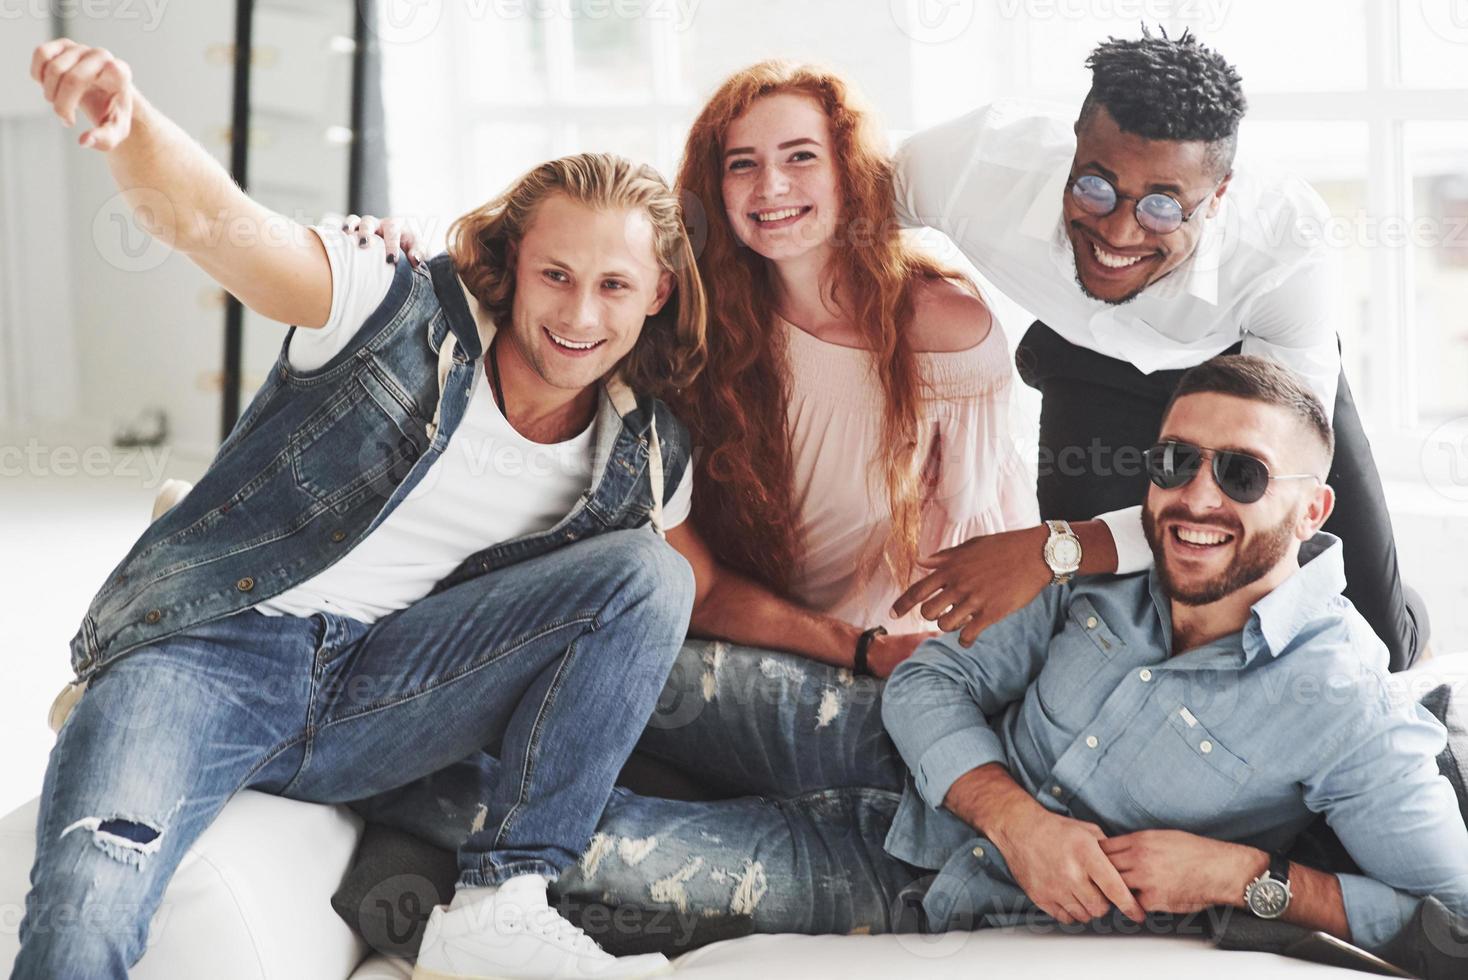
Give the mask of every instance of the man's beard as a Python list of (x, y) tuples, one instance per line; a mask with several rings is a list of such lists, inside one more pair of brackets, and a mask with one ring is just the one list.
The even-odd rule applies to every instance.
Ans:
[(1152, 283), (1145, 283), (1133, 291), (1117, 299), (1111, 299), (1097, 295), (1088, 288), (1078, 268), (1076, 269), (1075, 279), (1077, 284), (1085, 296), (1091, 299), (1114, 306), (1119, 306), (1129, 303), (1140, 295)]
[(1275, 568), (1288, 550), (1296, 515), (1289, 515), (1276, 525), (1262, 530), (1245, 540), (1240, 529), (1229, 529), (1237, 543), (1235, 558), (1221, 573), (1189, 589), (1174, 580), (1167, 565), (1163, 537), (1157, 525), (1166, 518), (1190, 519), (1184, 508), (1169, 508), (1155, 518), (1150, 509), (1143, 508), (1143, 525), (1163, 590), (1170, 599), (1189, 606), (1209, 605), (1259, 580)]

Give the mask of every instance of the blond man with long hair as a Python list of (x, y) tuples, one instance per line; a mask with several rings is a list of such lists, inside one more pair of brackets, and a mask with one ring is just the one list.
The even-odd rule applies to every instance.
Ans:
[(251, 201), (206, 152), (136, 91), (127, 65), (105, 51), (60, 39), (36, 49), (31, 74), (68, 126), (81, 111), (94, 123), (79, 142), (100, 152), (145, 229), (188, 257), (255, 312), (291, 327), (273, 370), (197, 485), (146, 530), (94, 597), (70, 651), (76, 673), (41, 796), (36, 853), (14, 978), (123, 978), (145, 952), (150, 921), (180, 860), (235, 793), (246, 787), (312, 802), (341, 802), (391, 789), (493, 745), (509, 776), (475, 787), (481, 816), (457, 836), (459, 876), (453, 906), (435, 908), (417, 974), (423, 978), (646, 976), (667, 969), (663, 956), (612, 958), (546, 903), (546, 884), (578, 859), (681, 645), (697, 587), (687, 560), (665, 541), (687, 517), (691, 481), (687, 433), (656, 396), (693, 378), (704, 360), (705, 302), (677, 197), (652, 168), (594, 153), (544, 163), (455, 225), (449, 251), (416, 268), (390, 266), (336, 229), (308, 229)]

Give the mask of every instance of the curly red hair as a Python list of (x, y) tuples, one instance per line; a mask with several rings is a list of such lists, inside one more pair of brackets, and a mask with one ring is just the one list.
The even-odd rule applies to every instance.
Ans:
[(896, 215), (891, 162), (874, 121), (844, 80), (826, 68), (768, 60), (735, 73), (719, 87), (691, 127), (677, 183), (689, 219), (696, 219), (691, 201), (702, 205), (706, 227), (691, 229), (695, 241), (707, 231), (698, 260), (708, 299), (707, 363), (699, 379), (671, 398), (698, 448), (693, 514), (696, 525), (720, 561), (787, 595), (804, 546), (798, 539), (787, 416), (789, 378), (779, 333), (773, 331), (775, 294), (767, 261), (742, 243), (728, 223), (722, 196), (725, 138), (730, 125), (763, 97), (790, 92), (815, 99), (829, 119), (841, 203), (833, 268), (828, 270), (835, 300), (857, 326), (873, 356), (884, 399), (882, 443), (883, 476), (892, 516), (892, 532), (884, 556), (899, 582), (908, 580), (917, 554), (924, 488), (921, 460), (916, 459), (922, 384), (906, 329), (914, 315), (915, 289), (924, 279), (959, 277), (902, 240)]

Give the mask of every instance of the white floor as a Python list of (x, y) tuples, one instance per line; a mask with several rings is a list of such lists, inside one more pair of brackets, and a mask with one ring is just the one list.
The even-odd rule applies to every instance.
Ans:
[[(53, 737), (45, 723), (52, 696), (70, 679), (68, 645), (95, 589), (146, 526), (154, 495), (164, 478), (197, 479), (208, 460), (161, 452), (129, 454), (75, 436), (45, 440), (0, 435), (0, 622), (5, 625), (0, 694), (0, 815), (38, 794)], [(1405, 578), (1425, 595), (1434, 623), (1434, 648), (1441, 653), (1468, 649), (1468, 579), (1461, 556), (1468, 554), (1468, 512), (1444, 510), (1442, 496), (1404, 485), (1388, 486)]]

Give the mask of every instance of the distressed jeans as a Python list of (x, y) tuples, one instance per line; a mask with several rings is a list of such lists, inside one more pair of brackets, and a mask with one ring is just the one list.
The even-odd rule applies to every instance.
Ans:
[[(687, 802), (640, 796), (621, 788), (614, 790), (586, 852), (552, 887), (554, 896), (571, 902), (667, 912), (689, 932), (697, 921), (720, 916), (745, 916), (755, 932), (828, 933), (916, 931), (923, 886), (932, 874), (888, 856), (883, 845), (901, 796), (906, 771), (880, 720), (881, 682), (793, 655), (704, 641), (684, 645), (638, 749), (739, 799)], [(478, 753), (420, 782), (354, 806), (367, 819), (396, 827), (449, 849), (473, 822), (480, 786), (497, 784), (502, 764), (489, 753)]]
[(454, 586), (368, 625), (341, 616), (269, 617), (250, 609), (139, 649), (98, 674), (61, 729), (44, 779), (36, 851), (13, 978), (123, 978), (145, 950), (150, 922), (183, 855), (237, 790), (252, 788), (309, 802), (338, 803), (389, 790), (485, 749), (502, 761), (499, 775), (473, 803), (474, 817), (449, 842), (458, 852), (461, 884), (485, 885), (531, 871), (554, 878), (585, 850), (618, 772), (645, 725), (681, 644), (693, 598), (692, 574), (682, 557), (647, 530), (608, 533)]

